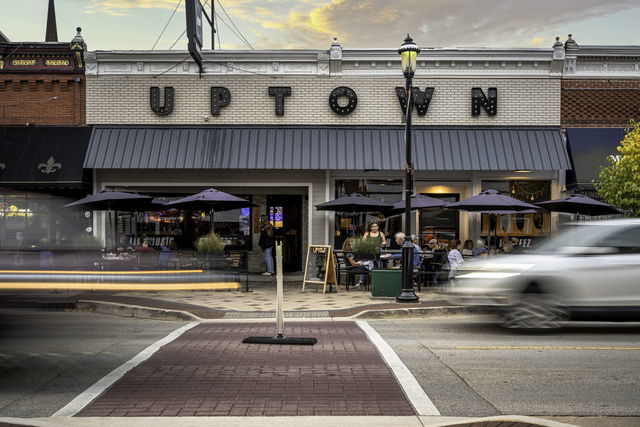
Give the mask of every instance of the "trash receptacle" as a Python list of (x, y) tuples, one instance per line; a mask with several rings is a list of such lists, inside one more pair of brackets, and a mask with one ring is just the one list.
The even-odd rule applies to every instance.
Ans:
[(371, 292), (373, 297), (396, 297), (402, 293), (402, 270), (373, 270), (371, 273)]

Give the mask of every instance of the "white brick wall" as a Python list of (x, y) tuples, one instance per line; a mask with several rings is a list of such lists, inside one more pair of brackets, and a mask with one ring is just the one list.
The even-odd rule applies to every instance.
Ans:
[[(402, 114), (395, 92), (395, 86), (404, 86), (404, 78), (319, 78), (311, 76), (281, 77), (275, 78), (259, 76), (210, 76), (200, 79), (196, 77), (164, 76), (156, 78), (141, 76), (93, 76), (87, 75), (87, 124), (145, 124), (168, 125), (201, 124), (255, 124), (396, 125), (401, 123)], [(413, 86), (436, 88), (427, 116), (414, 115), (413, 123), (417, 125), (542, 126), (560, 126), (560, 79), (538, 78), (509, 78), (430, 79), (416, 78)], [(489, 118), (483, 110), (480, 116), (471, 117), (471, 87), (481, 87), (486, 94), (488, 87), (498, 87), (498, 115)], [(358, 94), (358, 107), (352, 114), (345, 116), (336, 115), (329, 107), (328, 98), (331, 90), (339, 86), (348, 86)], [(175, 90), (175, 106), (172, 115), (161, 117), (152, 112), (149, 105), (149, 90), (150, 86), (173, 86)], [(222, 108), (220, 116), (210, 116), (210, 90), (211, 86), (223, 86), (231, 90), (232, 98), (230, 105)], [(275, 116), (275, 98), (267, 94), (268, 86), (292, 86), (292, 95), (285, 98), (285, 116)]]

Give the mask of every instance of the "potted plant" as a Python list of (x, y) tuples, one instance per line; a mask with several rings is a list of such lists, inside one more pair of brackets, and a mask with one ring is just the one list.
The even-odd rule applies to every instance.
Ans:
[(221, 261), (224, 259), (223, 254), (226, 244), (226, 242), (218, 235), (212, 232), (201, 237), (195, 242), (195, 246), (198, 252), (198, 254), (206, 268), (210, 268), (212, 263), (216, 261)]
[(377, 240), (373, 239), (367, 239), (360, 236), (355, 239), (354, 248), (354, 252), (357, 258), (363, 260), (374, 260), (379, 254), (381, 249)]

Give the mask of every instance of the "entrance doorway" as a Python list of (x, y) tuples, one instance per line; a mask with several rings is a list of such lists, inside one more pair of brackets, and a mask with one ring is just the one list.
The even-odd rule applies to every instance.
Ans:
[(297, 271), (301, 271), (302, 249), (302, 195), (267, 195), (267, 214), (273, 227), (275, 239), (283, 244), (283, 270), (288, 272)]

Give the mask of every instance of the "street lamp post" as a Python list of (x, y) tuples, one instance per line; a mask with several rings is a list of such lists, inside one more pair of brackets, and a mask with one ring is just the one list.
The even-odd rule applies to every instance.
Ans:
[(405, 163), (405, 240), (402, 249), (402, 263), (403, 285), (402, 293), (397, 296), (397, 301), (409, 303), (418, 302), (419, 298), (415, 293), (413, 286), (413, 263), (414, 249), (412, 240), (411, 211), (411, 199), (413, 191), (412, 135), (411, 120), (413, 106), (412, 83), (412, 79), (416, 71), (417, 55), (420, 50), (407, 33), (407, 37), (398, 52), (401, 56), (402, 67), (406, 82), (405, 91), (406, 98), (405, 135), (405, 150), (406, 156)]

